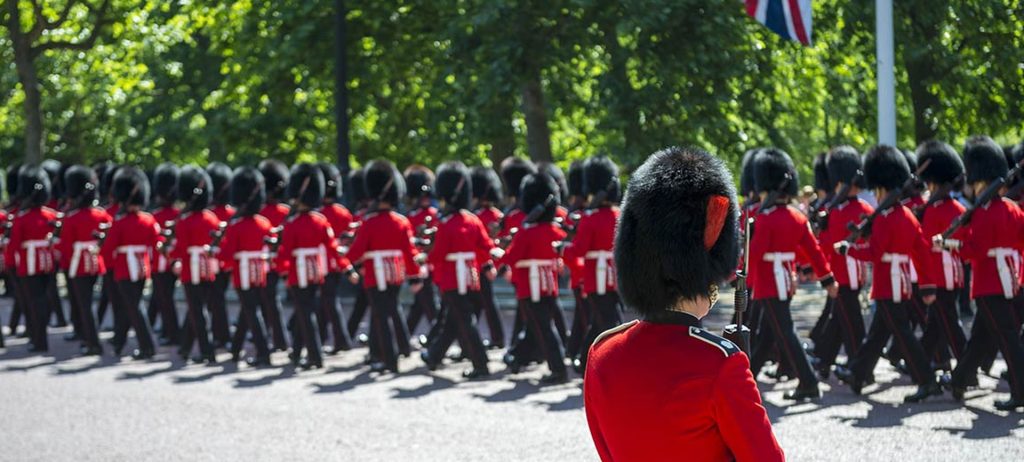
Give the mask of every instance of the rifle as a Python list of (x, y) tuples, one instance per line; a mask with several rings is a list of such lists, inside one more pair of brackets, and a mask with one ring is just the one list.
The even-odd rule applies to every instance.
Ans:
[(211, 230), (210, 233), (212, 240), (208, 247), (208, 254), (212, 257), (215, 253), (215, 251), (219, 246), (224, 236), (227, 226), (227, 222), (219, 222), (217, 230)]
[(930, 159), (922, 163), (914, 174), (904, 182), (904, 184), (897, 191), (891, 191), (872, 213), (858, 223), (849, 223), (848, 228), (851, 234), (844, 240), (851, 245), (861, 238), (870, 236), (871, 227), (875, 219), (887, 210), (898, 204), (904, 197), (910, 194), (920, 187), (921, 181), (918, 176), (927, 168), (931, 161)]
[(160, 234), (164, 237), (164, 240), (158, 244), (158, 248), (163, 254), (167, 254), (172, 246), (175, 238), (175, 234), (176, 220), (166, 220), (163, 224)]
[(56, 244), (59, 240), (63, 227), (64, 213), (58, 212), (54, 220), (49, 223), (55, 228), (49, 235), (49, 240), (52, 245)]
[(737, 272), (736, 284), (734, 296), (735, 324), (728, 324), (723, 330), (723, 337), (731, 341), (738, 346), (746, 353), (750, 354), (750, 329), (744, 323), (743, 318), (747, 308), (748, 296), (749, 298), (747, 283), (750, 261), (750, 244), (754, 230), (754, 218), (750, 217), (746, 220), (745, 227), (744, 258), (743, 268)]
[[(997, 197), (1001, 188), (1021, 175), (1022, 167), (1024, 167), (1024, 159), (1012, 168), (1004, 178), (998, 178), (990, 183), (978, 196), (974, 202), (963, 214), (959, 215), (941, 235), (944, 240), (951, 238), (956, 231), (963, 226), (969, 223), (978, 207), (984, 207)], [(1015, 185), (1013, 189), (1018, 189), (1020, 185)]]
[(928, 201), (920, 206), (916, 207), (912, 210), (914, 214), (919, 221), (923, 220), (924, 214), (927, 209), (936, 203), (941, 200), (948, 199), (953, 188), (963, 180), (964, 174), (960, 173), (952, 182), (943, 184), (937, 189), (935, 193), (930, 196)]
[(863, 178), (863, 171), (857, 170), (855, 175), (849, 182), (845, 183), (838, 193), (832, 197), (830, 201), (812, 217), (812, 222), (817, 230), (821, 231), (827, 229), (828, 217), (831, 210), (846, 201), (853, 186)]

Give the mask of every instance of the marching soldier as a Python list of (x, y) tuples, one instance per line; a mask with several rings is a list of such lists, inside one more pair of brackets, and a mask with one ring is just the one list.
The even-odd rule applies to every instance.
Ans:
[[(364, 181), (364, 173), (362, 169), (357, 169), (350, 172), (347, 182), (351, 195), (354, 213), (352, 226), (357, 236), (364, 216), (368, 214), (370, 201), (366, 193)], [(349, 316), (347, 323), (347, 327), (350, 338), (357, 339), (362, 343), (366, 343), (367, 334), (358, 334), (358, 329), (365, 315), (369, 305), (367, 290), (360, 285), (357, 290), (352, 312)]]
[[(339, 293), (345, 268), (341, 264), (348, 261), (333, 255), (328, 260), (328, 271), (322, 290), (320, 311), (318, 315), (319, 331), (322, 340), (327, 337), (328, 327), (332, 334), (333, 346), (331, 354), (352, 348), (352, 342), (345, 325), (339, 298)], [(320, 163), (319, 167), (325, 179), (325, 194), (320, 212), (329, 222), (335, 237), (340, 242), (349, 242), (350, 227), (354, 220), (349, 210), (339, 203), (343, 189), (341, 174), (337, 167), (329, 163)]]
[[(475, 201), (475, 214), (487, 230), (490, 238), (496, 237), (500, 227), (500, 223), (504, 215), (496, 206), (502, 204), (502, 191), (501, 180), (493, 169), (485, 167), (475, 167), (471, 169), (472, 191)], [(505, 344), (504, 324), (493, 291), (493, 281), (488, 278), (480, 278), (480, 292), (481, 302), (477, 305), (482, 314), (486, 318), (490, 335), (489, 348), (503, 349)]]
[(600, 335), (591, 350), (584, 379), (584, 404), (593, 440), (601, 460), (662, 460), (669, 454), (682, 454), (693, 460), (784, 461), (784, 456), (772, 432), (745, 354), (730, 342), (701, 328), (701, 320), (716, 302), (719, 285), (732, 277), (738, 256), (735, 194), (730, 176), (723, 163), (703, 151), (671, 148), (653, 154), (631, 177), (615, 243), (615, 258), (620, 292), (625, 302), (639, 313), (641, 318)]
[[(566, 342), (566, 352), (567, 358), (574, 360), (580, 356), (583, 342), (591, 324), (589, 311), (589, 307), (583, 297), (584, 267), (583, 259), (578, 257), (571, 258), (563, 252), (563, 262), (569, 274), (570, 288), (573, 292), (574, 302), (573, 318), (569, 337)], [(579, 220), (587, 207), (583, 181), (583, 161), (572, 161), (567, 173), (568, 198), (567, 209), (569, 216)]]
[(941, 394), (941, 390), (924, 350), (912, 331), (909, 318), (913, 293), (911, 282), (911, 267), (915, 267), (921, 280), (924, 302), (929, 304), (934, 301), (934, 286), (930, 279), (931, 269), (927, 263), (930, 249), (917, 220), (907, 207), (899, 203), (884, 209), (886, 196), (899, 193), (904, 183), (911, 178), (911, 172), (905, 158), (899, 150), (885, 145), (878, 145), (869, 150), (864, 159), (864, 173), (867, 186), (873, 189), (880, 204), (867, 241), (851, 245), (845, 240), (835, 244), (839, 252), (872, 264), (872, 278), (871, 297), (876, 303), (876, 314), (882, 321), (877, 324), (883, 335), (874, 335), (870, 333), (858, 352), (848, 360), (848, 367), (835, 369), (837, 377), (848, 384), (855, 394), (859, 394), (868, 376), (872, 373), (886, 343), (890, 337), (907, 364), (908, 371), (918, 388), (916, 392), (903, 398), (906, 403), (919, 402), (931, 396)]
[[(525, 176), (537, 173), (537, 167), (528, 160), (513, 156), (502, 160), (500, 172), (504, 184), (505, 196), (507, 204), (497, 237), (506, 240), (510, 239), (513, 229), (518, 230), (528, 211), (524, 211), (519, 202), (521, 183)], [(519, 328), (513, 331), (518, 332)]]
[[(438, 215), (438, 210), (432, 205), (434, 190), (435, 175), (430, 169), (422, 165), (414, 164), (407, 168), (403, 173), (406, 185), (406, 194), (410, 205), (406, 216), (418, 238), (422, 237), (426, 230), (433, 227)], [(406, 319), (406, 332), (401, 335), (414, 333), (421, 319), (425, 317), (429, 326), (436, 322), (440, 322), (433, 284), (428, 276), (424, 280), (423, 289), (416, 293)], [(409, 342), (400, 342), (400, 348)], [(431, 268), (427, 265), (428, 275)]]
[[(290, 208), (284, 203), (285, 197), (285, 191), (289, 181), (289, 170), (282, 162), (268, 159), (259, 163), (258, 167), (265, 181), (266, 197), (266, 203), (259, 214), (268, 219), (277, 234), (290, 212)], [(271, 269), (267, 277), (267, 288), (264, 292), (265, 301), (261, 304), (265, 321), (272, 336), (273, 349), (277, 351), (287, 351), (288, 347), (282, 315), (282, 310), (278, 294), (278, 287), (280, 276), (272, 261)]]
[[(231, 338), (226, 302), (226, 292), (231, 280), (231, 273), (216, 267), (216, 276), (211, 285), (208, 306), (210, 314), (210, 329), (215, 347), (226, 347)], [(230, 204), (230, 183), (233, 171), (225, 164), (216, 161), (207, 166), (206, 171), (211, 181), (211, 200), (210, 209), (221, 224), (220, 226), (226, 226), (230, 221), (235, 213), (235, 209)], [(214, 260), (214, 264), (219, 264), (219, 260)], [(213, 249), (216, 253), (219, 249)]]
[[(152, 291), (150, 297), (149, 319), (151, 324), (155, 322), (155, 315), (159, 314), (161, 321), (160, 345), (177, 345), (180, 341), (179, 323), (174, 300), (174, 292), (177, 279), (174, 266), (166, 254), (160, 252), (155, 255), (154, 273), (152, 277)], [(180, 215), (180, 211), (175, 204), (177, 200), (179, 168), (171, 163), (162, 163), (155, 169), (153, 187), (154, 201), (157, 207), (152, 213), (153, 217), (160, 226), (166, 229), (169, 223), (172, 227)]]
[(796, 401), (821, 397), (818, 382), (793, 327), (790, 304), (795, 291), (797, 253), (802, 253), (808, 257), (818, 280), (832, 298), (836, 297), (838, 288), (828, 263), (815, 238), (805, 215), (786, 203), (798, 190), (798, 180), (791, 158), (784, 152), (773, 147), (761, 151), (752, 159), (755, 187), (765, 201), (755, 216), (754, 229), (750, 245), (751, 273), (755, 275), (752, 296), (753, 303), (759, 305), (762, 318), (757, 340), (753, 347), (751, 366), (755, 378), (777, 343), (781, 354), (781, 361), (794, 369), (800, 381), (796, 390), (786, 394), (784, 398)]

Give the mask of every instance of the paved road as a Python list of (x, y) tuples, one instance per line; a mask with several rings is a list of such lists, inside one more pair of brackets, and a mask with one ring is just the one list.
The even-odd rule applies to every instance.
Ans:
[[(597, 460), (587, 432), (581, 397), (581, 381), (545, 389), (536, 385), (542, 370), (509, 377), (500, 371), (492, 380), (466, 383), (457, 378), (466, 365), (454, 365), (430, 374), (414, 358), (403, 360), (401, 376), (379, 378), (368, 375), (360, 363), (366, 350), (360, 349), (330, 358), (326, 370), (299, 373), (288, 367), (260, 370), (222, 363), (216, 366), (184, 365), (170, 358), (167, 349), (153, 362), (116, 361), (112, 358), (74, 358), (72, 346), (61, 341), (59, 330), (53, 330), (53, 357), (25, 356), (24, 340), (8, 338), (9, 348), (0, 352), (0, 460), (182, 460), (249, 460), (584, 461)], [(939, 460), (1023, 460), (1024, 454), (1024, 415), (994, 412), (992, 401), (1007, 398), (1006, 386), (983, 376), (981, 390), (972, 392), (965, 407), (947, 397), (911, 407), (897, 404), (913, 387), (884, 363), (875, 373), (881, 385), (866, 389), (867, 397), (856, 397), (832, 379), (821, 402), (796, 405), (785, 404), (780, 395), (796, 383), (762, 383), (766, 405), (778, 437), (789, 458), (796, 461)], [(798, 324), (802, 330), (815, 318), (821, 299), (817, 293), (801, 293), (796, 311)], [(719, 326), (731, 309), (725, 302), (707, 324)], [(9, 317), (9, 301), (0, 301), (0, 320)], [(492, 353), (492, 369), (501, 370), (498, 352)], [(284, 354), (276, 354), (275, 362), (286, 363)]]

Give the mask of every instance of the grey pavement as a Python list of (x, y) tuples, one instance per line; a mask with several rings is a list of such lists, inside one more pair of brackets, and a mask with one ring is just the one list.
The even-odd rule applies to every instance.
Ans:
[[(28, 356), (24, 340), (8, 337), (8, 348), (0, 351), (0, 461), (59, 460), (331, 460), (354, 461), (399, 460), (432, 461), (596, 461), (582, 407), (581, 380), (550, 388), (537, 385), (544, 368), (509, 377), (502, 369), (499, 352), (492, 352), (491, 368), (497, 373), (489, 380), (465, 383), (458, 375), (469, 365), (457, 363), (430, 374), (415, 357), (401, 360), (401, 376), (371, 377), (363, 365), (364, 347), (328, 358), (325, 370), (304, 372), (285, 366), (258, 370), (227, 363), (228, 355), (222, 353), (217, 366), (183, 365), (165, 347), (154, 361), (140, 363), (127, 359), (75, 357), (74, 345), (61, 341), (64, 330), (51, 329), (51, 356)], [(912, 407), (898, 404), (914, 387), (883, 361), (875, 373), (880, 384), (867, 388), (863, 397), (854, 396), (833, 378), (823, 386), (825, 396), (820, 402), (791, 405), (781, 395), (796, 384), (761, 382), (766, 407), (778, 438), (790, 461), (869, 461), (1024, 460), (1024, 415), (995, 412), (992, 401), (1008, 397), (1006, 385), (982, 376), (980, 389), (969, 392), (966, 405), (954, 403), (948, 395)], [(820, 290), (800, 291), (794, 310), (798, 328), (804, 332), (815, 319), (823, 301)], [(723, 300), (705, 325), (715, 331), (731, 313), (731, 295), (723, 292)], [(10, 316), (10, 301), (0, 299), (0, 321)], [(273, 356), (276, 364), (288, 363), (283, 352)], [(996, 374), (1005, 366), (999, 361)]]

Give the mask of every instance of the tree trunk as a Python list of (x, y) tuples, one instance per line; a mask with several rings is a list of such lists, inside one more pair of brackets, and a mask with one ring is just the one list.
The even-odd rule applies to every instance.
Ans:
[(522, 105), (527, 127), (527, 145), (530, 158), (536, 162), (552, 162), (553, 158), (551, 146), (550, 131), (548, 124), (546, 110), (543, 98), (543, 90), (539, 68), (530, 70), (522, 89)]
[(30, 39), (21, 29), (21, 23), (20, 12), (15, 1), (7, 1), (9, 22), (7, 26), (14, 46), (15, 62), (16, 71), (25, 96), (23, 109), (25, 118), (25, 149), (24, 164), (38, 164), (42, 160), (44, 147), (43, 126), (41, 110), (41, 97), (38, 77), (32, 53), (32, 44)]

